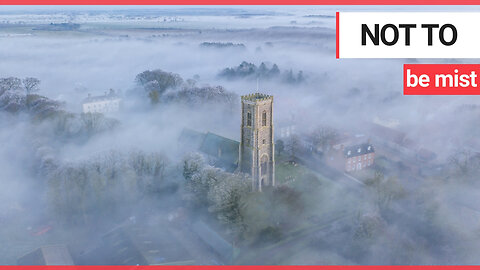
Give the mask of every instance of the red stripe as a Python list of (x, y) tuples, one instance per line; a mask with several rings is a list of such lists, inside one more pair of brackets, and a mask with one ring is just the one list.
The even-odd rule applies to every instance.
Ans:
[(0, 5), (480, 5), (480, 0), (460, 0), (456, 1), (450, 0), (0, 0)]
[(339, 22), (340, 18), (338, 17), (340, 16), (339, 12), (336, 12), (336, 58), (338, 59), (340, 58), (339, 55), (340, 44), (339, 33), (340, 30), (339, 25), (340, 27)]
[(296, 265), (270, 266), (224, 266), (217, 265), (213, 266), (207, 265), (194, 265), (190, 266), (1, 266), (1, 270), (82, 270), (225, 270), (304, 270), (458, 270), (479, 270), (480, 266), (458, 266), (454, 265), (446, 266), (436, 266), (432, 265), (414, 266), (416, 265), (403, 266), (399, 265), (395, 266), (384, 266), (380, 265), (366, 266), (354, 266), (350, 265), (346, 266), (341, 265), (331, 266), (333, 265), (321, 266), (300, 266)]

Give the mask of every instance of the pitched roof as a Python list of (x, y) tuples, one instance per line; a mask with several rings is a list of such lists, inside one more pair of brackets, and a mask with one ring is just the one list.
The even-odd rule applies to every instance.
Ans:
[(217, 166), (223, 167), (227, 170), (235, 170), (238, 164), (239, 148), (239, 142), (208, 132), (205, 136), (199, 150), (205, 153), (218, 159), (218, 163)]
[(345, 157), (347, 158), (354, 157), (366, 154), (375, 152), (374, 148), (371, 144), (367, 143), (363, 143), (363, 144), (356, 145), (345, 147), (344, 152), (343, 152)]
[(74, 265), (73, 260), (66, 246), (62, 245), (53, 245), (49, 246), (44, 246), (37, 249), (21, 257), (17, 261), (17, 265)]
[(178, 139), (179, 142), (187, 146), (195, 149), (199, 149), (205, 137), (205, 133), (202, 133), (191, 129), (185, 128), (184, 128), (181, 133)]
[(193, 224), (192, 230), (199, 236), (199, 238), (203, 241), (219, 255), (224, 259), (226, 263), (231, 263), (233, 255), (233, 246), (229, 243), (216, 232), (213, 230), (206, 224), (202, 221), (198, 221)]
[(193, 264), (194, 260), (190, 253), (181, 245), (165, 224), (146, 225), (126, 224), (116, 228), (104, 235), (100, 246), (101, 264), (120, 265), (140, 265), (185, 264)]
[(405, 133), (391, 128), (380, 125), (373, 123), (372, 122), (370, 126), (373, 133), (373, 134), (384, 139), (398, 144), (402, 144), (404, 142), (406, 135)]
[(90, 96), (90, 93), (88, 97), (83, 100), (84, 105), (86, 103), (98, 102), (100, 101), (115, 100), (120, 99), (119, 95), (112, 90), (110, 90), (110, 92), (103, 95), (97, 96)]

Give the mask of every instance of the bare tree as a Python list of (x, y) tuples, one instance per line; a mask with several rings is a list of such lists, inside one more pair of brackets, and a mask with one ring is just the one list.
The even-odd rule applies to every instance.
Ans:
[(475, 172), (479, 171), (480, 165), (480, 157), (479, 155), (468, 150), (461, 150), (452, 155), (449, 159), (450, 166), (451, 164), (458, 175), (463, 177), (475, 175)]
[(7, 78), (0, 78), (0, 95), (7, 91), (18, 91), (22, 90), (22, 84), (21, 79), (14, 77), (9, 77)]
[(321, 126), (319, 127), (313, 131), (312, 136), (312, 142), (315, 149), (321, 149), (322, 153), (326, 151), (328, 146), (334, 142), (334, 140), (338, 138), (338, 134), (336, 130), (332, 128), (325, 126)]
[(27, 77), (22, 80), (23, 86), (25, 90), (27, 95), (31, 94), (31, 93), (39, 91), (39, 88), (40, 80), (36, 78), (31, 77)]
[(293, 161), (296, 159), (298, 154), (299, 154), (300, 148), (300, 140), (298, 136), (294, 134), (295, 135), (291, 135), (287, 140), (286, 145), (286, 150), (290, 157), (290, 160)]

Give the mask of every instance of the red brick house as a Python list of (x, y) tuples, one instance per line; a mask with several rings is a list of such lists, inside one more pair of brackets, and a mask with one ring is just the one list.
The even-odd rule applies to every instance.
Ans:
[(343, 157), (345, 162), (344, 164), (344, 168), (346, 172), (354, 171), (358, 171), (371, 166), (374, 164), (375, 152), (374, 147), (368, 143), (356, 145), (345, 147), (343, 150)]

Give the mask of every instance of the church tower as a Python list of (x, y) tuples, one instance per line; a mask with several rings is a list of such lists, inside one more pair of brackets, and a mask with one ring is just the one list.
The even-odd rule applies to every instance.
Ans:
[(274, 153), (274, 138), (273, 115), (273, 96), (257, 93), (241, 97), (242, 115), (240, 152), (239, 163), (240, 171), (251, 175), (253, 179), (252, 186), (253, 190), (261, 191), (263, 186), (275, 186), (275, 175), (274, 170), (275, 166)]

